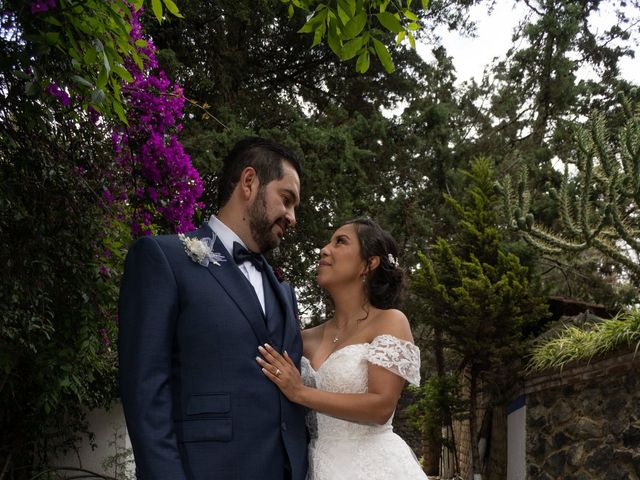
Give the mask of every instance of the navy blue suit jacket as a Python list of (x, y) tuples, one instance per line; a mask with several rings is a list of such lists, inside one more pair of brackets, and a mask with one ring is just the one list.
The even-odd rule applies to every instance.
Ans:
[[(295, 295), (289, 284), (278, 282), (269, 266), (264, 271), (280, 305), (278, 318), (283, 334), (280, 338), (270, 333), (255, 292), (220, 241), (216, 239), (213, 251), (226, 255), (227, 261), (205, 267), (193, 261), (176, 235), (141, 238), (133, 244), (127, 256), (119, 303), (119, 348), (120, 392), (135, 457), (138, 478), (146, 480), (281, 480), (285, 478), (304, 480), (307, 466), (307, 442), (303, 408), (288, 401), (264, 375), (255, 360), (258, 345), (268, 342), (280, 351), (286, 350), (299, 367), (302, 347)], [(189, 236), (211, 237), (211, 227), (205, 225)]]

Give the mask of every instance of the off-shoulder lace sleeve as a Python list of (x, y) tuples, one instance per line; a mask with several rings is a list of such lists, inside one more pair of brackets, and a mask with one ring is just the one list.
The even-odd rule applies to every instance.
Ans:
[(374, 338), (370, 344), (367, 354), (367, 359), (369, 362), (382, 367), (400, 376), (415, 386), (419, 386), (420, 380), (420, 353), (419, 348), (411, 343), (388, 334), (384, 334)]

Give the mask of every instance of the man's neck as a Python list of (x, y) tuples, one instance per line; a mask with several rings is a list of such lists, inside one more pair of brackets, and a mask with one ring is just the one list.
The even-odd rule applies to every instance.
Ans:
[(225, 207), (220, 210), (216, 216), (223, 223), (236, 234), (251, 251), (258, 252), (258, 247), (252, 236), (247, 216), (245, 213), (231, 208)]

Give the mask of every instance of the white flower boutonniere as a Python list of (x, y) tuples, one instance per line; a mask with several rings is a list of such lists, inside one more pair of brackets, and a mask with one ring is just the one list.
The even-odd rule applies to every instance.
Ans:
[(215, 233), (212, 238), (204, 237), (200, 239), (187, 237), (183, 234), (179, 234), (178, 237), (183, 244), (186, 252), (191, 259), (201, 265), (206, 267), (210, 262), (220, 267), (220, 262), (226, 261), (226, 258), (222, 254), (213, 251), (213, 246), (215, 239)]

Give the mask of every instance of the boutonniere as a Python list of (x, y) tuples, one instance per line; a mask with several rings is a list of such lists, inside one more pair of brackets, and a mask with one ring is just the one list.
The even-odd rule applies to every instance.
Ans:
[(201, 265), (206, 267), (210, 262), (220, 267), (220, 262), (226, 261), (226, 257), (220, 253), (212, 251), (215, 239), (215, 234), (213, 234), (212, 238), (204, 237), (199, 239), (187, 237), (183, 234), (179, 234), (178, 237), (183, 244), (187, 254), (192, 260)]
[(273, 271), (274, 275), (279, 282), (281, 283), (285, 281), (285, 276), (283, 270), (279, 267), (273, 267)]

